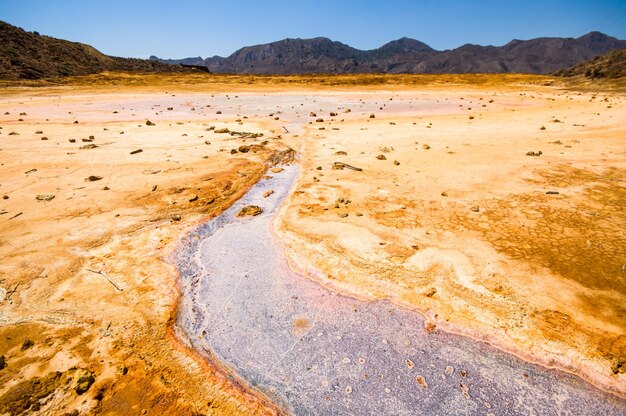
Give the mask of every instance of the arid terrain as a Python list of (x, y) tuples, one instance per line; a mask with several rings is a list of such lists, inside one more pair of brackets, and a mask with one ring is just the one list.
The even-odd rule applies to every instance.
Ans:
[(387, 299), (426, 315), (429, 331), (444, 330), (480, 339), (529, 361), (570, 372), (617, 396), (626, 397), (626, 211), (626, 87), (622, 80), (592, 80), (515, 75), (352, 76), (274, 77), (183, 74), (169, 76), (105, 73), (51, 81), (13, 81), (1, 83), (0, 98), (0, 359), (0, 414), (271, 414), (283, 411), (221, 368), (219, 363), (195, 353), (174, 326), (179, 295), (176, 269), (169, 261), (182, 237), (200, 223), (218, 215), (268, 172), (280, 153), (295, 148), (301, 172), (295, 187), (274, 226), (293, 268), (331, 288), (362, 299)]

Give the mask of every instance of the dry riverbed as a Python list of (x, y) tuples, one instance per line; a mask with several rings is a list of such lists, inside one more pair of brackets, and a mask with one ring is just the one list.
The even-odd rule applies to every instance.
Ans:
[[(448, 78), (392, 78), (403, 82), (357, 84), (352, 77), (331, 79), (327, 89), (320, 80), (228, 79), (196, 84), (196, 79), (110, 76), (81, 78), (72, 85), (6, 88), (0, 98), (0, 198), (0, 277), (0, 399), (0, 412), (38, 411), (51, 414), (80, 413), (246, 414), (279, 412), (269, 400), (254, 394), (180, 343), (172, 328), (178, 296), (176, 270), (163, 260), (172, 253), (179, 238), (201, 220), (218, 215), (263, 176), (269, 160), (288, 145), (300, 151), (301, 176), (277, 226), (294, 264), (330, 286), (363, 298), (386, 298), (426, 313), (431, 329), (446, 328), (482, 339), (530, 360), (567, 369), (608, 390), (624, 395), (625, 311), (624, 163), (626, 104), (622, 93), (578, 93), (540, 84), (554, 81), (537, 77)], [(337, 161), (363, 170), (332, 169)], [(261, 135), (218, 133), (222, 128)]]

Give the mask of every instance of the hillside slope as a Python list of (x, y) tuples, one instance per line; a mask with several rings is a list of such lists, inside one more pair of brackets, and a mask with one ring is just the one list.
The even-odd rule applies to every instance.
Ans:
[(91, 46), (85, 44), (63, 40), (27, 31), (4, 22), (0, 21), (0, 79), (33, 79), (92, 74), (107, 70), (150, 72), (172, 72), (185, 71), (185, 69), (151, 60), (113, 57), (105, 55)]

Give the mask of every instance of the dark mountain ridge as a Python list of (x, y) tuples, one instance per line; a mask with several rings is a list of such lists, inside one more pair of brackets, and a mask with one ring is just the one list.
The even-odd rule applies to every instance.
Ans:
[(578, 38), (539, 38), (528, 40), (513, 40), (502, 46), (486, 46), (467, 44), (452, 50), (437, 51), (420, 41), (404, 37), (372, 50), (360, 50), (345, 44), (322, 37), (307, 39), (286, 39), (275, 42), (244, 47), (227, 57), (193, 58), (178, 60), (163, 60), (153, 56), (151, 59), (167, 63), (182, 63), (207, 66), (214, 73), (264, 74), (341, 73), (504, 73), (510, 72), (538, 74), (547, 74), (593, 58), (609, 51), (626, 47), (626, 41), (617, 39), (598, 32), (591, 32)]

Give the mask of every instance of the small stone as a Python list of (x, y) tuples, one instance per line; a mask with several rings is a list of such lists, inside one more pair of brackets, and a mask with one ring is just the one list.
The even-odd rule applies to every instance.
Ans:
[(129, 153), (132, 155), (137, 154), (143, 152), (143, 149), (136, 149), (138, 150), (134, 150)]
[(315, 169), (318, 170), (322, 170), (322, 166), (319, 166)]
[(344, 390), (346, 394), (351, 394), (352, 392), (353, 391), (351, 386), (346, 386)]
[(319, 122), (323, 122), (325, 121), (321, 118), (317, 118), (315, 121), (319, 123)]
[(21, 346), (21, 351), (24, 351), (34, 346), (34, 342), (32, 340), (26, 339), (23, 343), (22, 348)]
[(437, 292), (436, 288), (430, 288), (424, 293), (426, 297), (430, 297), (434, 296)]
[(0, 357), (0, 370), (1, 370), (7, 367), (5, 356), (3, 355), (1, 356)]
[(198, 200), (199, 199), (198, 195), (193, 195), (189, 200), (189, 202), (194, 202)]
[(86, 182), (98, 181), (104, 178), (100, 176), (91, 175), (86, 178), (85, 179)]
[(451, 366), (446, 366), (444, 373), (449, 376), (453, 374), (454, 370), (455, 369)]
[(146, 121), (146, 126), (153, 126), (156, 124), (154, 123), (149, 120)]
[(340, 218), (344, 218), (348, 217), (349, 214), (347, 213), (341, 213), (339, 214), (338, 214)]
[(79, 149), (83, 150), (86, 149), (94, 149), (99, 147), (95, 144), (91, 143), (91, 144), (84, 145), (79, 147)]
[(273, 194), (274, 192), (274, 190), (266, 190), (268, 191), (264, 192), (263, 197), (266, 198)]
[(95, 381), (95, 379), (92, 372), (84, 369), (79, 369), (76, 374), (76, 384), (74, 389), (79, 396), (87, 391), (88, 391), (91, 386)]
[(369, 115), (369, 117), (370, 119), (374, 119), (375, 117), (375, 113), (374, 115), (373, 113)]
[(557, 191), (547, 191), (546, 194), (549, 195), (559, 195), (559, 192)]
[(46, 136), (42, 137), (41, 138), (42, 141), (47, 141), (48, 139), (48, 137), (44, 137)]
[(69, 139), (70, 144), (71, 143), (75, 143), (76, 141), (76, 139)]
[(224, 134), (225, 133), (230, 133), (230, 130), (227, 128), (220, 128), (222, 129), (218, 129), (214, 130), (214, 133)]
[(231, 149), (230, 153), (232, 154), (236, 154), (239, 152), (235, 149)]
[(470, 399), (469, 391), (469, 387), (466, 385), (462, 383), (461, 382), (460, 387), (461, 391), (465, 398)]
[(36, 200), (41, 201), (49, 201), (55, 198), (55, 195), (53, 194), (40, 194), (35, 197)]
[(263, 211), (264, 210), (260, 207), (255, 205), (247, 205), (242, 208), (236, 215), (239, 217), (248, 216), (256, 216), (262, 213)]
[(397, 166), (400, 165), (400, 162), (396, 160), (394, 160), (393, 164)]
[(421, 387), (425, 389), (429, 388), (425, 378), (423, 376), (419, 375), (417, 375), (416, 378), (416, 383)]
[(182, 218), (183, 217), (179, 214), (173, 214), (171, 217), (172, 220), (175, 221), (180, 221)]
[(430, 146), (427, 144), (425, 144), (421, 147), (426, 150), (430, 149)]
[(446, 193), (445, 191), (441, 193), (441, 196), (444, 197), (448, 197), (447, 191)]
[(285, 169), (278, 167), (273, 167), (269, 169), (271, 172), (275, 173), (279, 173), (283, 171)]
[(479, 206), (475, 205), (475, 206), (470, 207), (470, 210), (473, 212), (479, 212), (480, 210)]
[(538, 152), (533, 151), (529, 151), (525, 154), (528, 156), (533, 156), (537, 157), (542, 155), (542, 151), (536, 151)]
[(2, 196), (2, 199), (7, 200), (5, 199), (9, 199), (9, 196), (5, 194), (5, 195)]
[(406, 358), (405, 363), (407, 367), (407, 368), (412, 369), (414, 368), (414, 364), (412, 360), (408, 359), (407, 360)]
[(387, 160), (386, 156), (382, 154), (381, 154), (377, 156), (376, 155), (376, 159), (381, 160)]
[(206, 141), (204, 142), (206, 145), (210, 145), (212, 143), (210, 141)]

